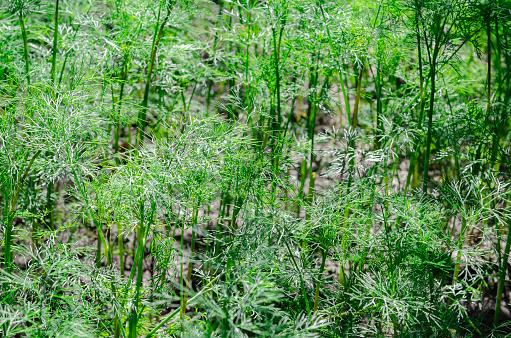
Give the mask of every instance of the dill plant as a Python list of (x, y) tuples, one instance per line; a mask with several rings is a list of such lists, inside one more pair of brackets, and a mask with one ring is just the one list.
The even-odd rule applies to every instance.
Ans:
[(509, 161), (511, 84), (509, 42), (511, 23), (509, 2), (477, 0), (277, 1), (174, 0), (48, 1), (13, 0), (0, 4), (0, 194), (2, 252), (0, 329), (4, 337), (209, 337), (496, 336), (509, 334), (507, 278), (510, 247)]

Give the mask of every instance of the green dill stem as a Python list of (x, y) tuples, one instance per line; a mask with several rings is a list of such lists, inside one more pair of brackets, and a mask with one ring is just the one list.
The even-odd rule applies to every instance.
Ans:
[[(149, 95), (152, 76), (156, 55), (160, 40), (163, 34), (163, 31), (172, 10), (173, 5), (169, 4), (167, 7), (167, 11), (166, 15), (161, 23), (159, 27), (157, 25), (153, 39), (150, 63), (148, 67), (148, 72), (145, 86), (144, 95), (142, 103), (142, 108), (139, 114), (138, 119), (138, 123), (139, 127), (137, 131), (138, 136), (136, 141), (137, 143), (136, 149), (137, 148), (142, 145), (144, 138), (144, 131), (146, 123), (146, 117), (148, 105)], [(158, 13), (158, 24), (160, 21), (160, 16), (161, 6), (162, 2), (160, 0), (160, 5)]]
[(124, 261), (124, 245), (122, 231), (122, 225), (119, 224), (118, 227), (118, 234), (117, 232), (119, 251), (120, 266), (121, 274), (121, 278), (124, 279), (125, 270)]
[(331, 49), (335, 51), (336, 57), (336, 61), (338, 68), (339, 77), (339, 81), (343, 95), (345, 107), (349, 125), (352, 124), (351, 120), (351, 116), (348, 96), (343, 79), (342, 74), (342, 68), (339, 59), (340, 58), (338, 49), (334, 48), (334, 46), (330, 32), (329, 27), (327, 24), (323, 7), (320, 0), (318, 2), (319, 6), (327, 33), (328, 38)]
[(418, 155), (419, 148), (421, 143), (421, 140), (419, 139), (414, 149), (410, 160), (410, 164), (407, 175), (405, 187), (405, 194), (407, 193), (410, 185), (412, 174), (415, 168), (416, 162)]
[(144, 206), (144, 200), (141, 200), (140, 205), (140, 221), (137, 230), (138, 247), (137, 250), (138, 255), (136, 262), (133, 264), (137, 264), (138, 268), (135, 287), (135, 294), (134, 305), (129, 321), (129, 338), (137, 338), (137, 329), (138, 315), (140, 296), (140, 291), (142, 282), (143, 270), (144, 251), (145, 245), (145, 234), (144, 223), (145, 219)]
[(309, 124), (309, 139), (311, 143), (310, 149), (309, 170), (309, 175), (310, 177), (312, 173), (312, 169), (314, 161), (315, 154), (314, 153), (314, 143), (315, 137), (314, 139), (315, 134), (316, 118), (318, 108), (317, 107), (317, 101), (316, 103), (312, 109), (309, 118), (310, 119)]
[[(425, 106), (424, 74), (423, 73), (422, 51), (421, 46), (421, 38), (419, 26), (420, 22), (420, 10), (416, 9), (415, 19), (416, 21), (416, 28), (417, 46), (419, 69), (419, 89), (420, 95), (419, 118), (419, 128), (422, 129), (422, 125), (424, 116)], [(410, 184), (410, 180), (412, 173), (415, 168), (417, 159), (419, 155), (418, 153), (420, 148), (421, 142), (420, 137), (410, 159), (410, 165), (408, 170), (405, 188), (405, 193), (407, 193)], [(417, 9), (419, 4), (417, 0), (416, 0), (415, 3)]]
[(22, 33), (24, 51), (25, 67), (25, 71), (28, 85), (30, 86), (30, 76), (29, 71), (30, 73), (30, 67), (28, 51), (28, 39), (23, 17), (22, 10), (20, 10), (19, 13), (19, 22)]
[[(398, 162), (397, 157), (394, 161), (392, 172), (390, 179), (390, 183), (388, 184), (387, 191), (392, 189), (393, 181), (393, 179), (396, 174), (397, 168), (397, 164)], [(398, 147), (397, 143), (396, 146), (396, 152), (397, 154)]]
[[(307, 204), (310, 206), (312, 206), (314, 197), (315, 189), (316, 172), (312, 172), (310, 173), (309, 184), (309, 190), (307, 198)], [(310, 212), (308, 212), (307, 211), (306, 220), (309, 220), (310, 218)]]
[[(217, 48), (218, 36), (218, 27), (222, 17), (222, 13), (223, 9), (224, 1), (220, 1), (219, 5), (218, 18), (216, 23), (216, 27), (214, 40), (212, 48), (212, 51), (215, 52)], [(207, 84), (208, 90), (207, 88), (206, 105), (206, 113), (208, 117), (209, 115), (209, 111), (211, 96), (211, 91), (213, 84), (213, 80), (209, 79), (208, 78)]]
[[(388, 196), (392, 188), (393, 179), (395, 175), (397, 167), (397, 157), (393, 162), (391, 175), (389, 178), (388, 171), (388, 165), (387, 160), (388, 162), (388, 157), (386, 157), (385, 162), (385, 176), (384, 180), (385, 192), (385, 196)], [(398, 145), (396, 142), (396, 155), (398, 151)], [(388, 202), (385, 203), (387, 209), (388, 205)]]
[(502, 94), (501, 87), (503, 83), (504, 83), (502, 78), (503, 72), (502, 68), (501, 55), (502, 57), (501, 50), (502, 44), (500, 37), (499, 28), (499, 24), (498, 20), (496, 20), (495, 25), (496, 47), (496, 53), (495, 64), (497, 69), (496, 73), (497, 77), (496, 81), (499, 85), (498, 91), (498, 95), (497, 100), (500, 101), (501, 99)]
[(419, 26), (421, 17), (420, 11), (419, 4), (418, 0), (415, 0), (415, 4), (417, 8), (415, 16), (416, 24), (417, 48), (418, 53), (419, 73), (420, 102), (419, 125), (422, 126), (422, 122), (424, 114), (425, 104), (424, 76), (423, 71), (422, 53), (421, 44), (421, 39), (420, 30)]
[[(276, 29), (272, 26), (272, 38), (274, 50), (273, 49), (274, 67), (274, 73), (276, 80), (275, 88), (275, 92), (271, 94), (272, 98), (270, 100), (271, 104), (270, 109), (270, 120), (271, 118), (270, 127), (270, 142), (272, 157), (276, 156), (275, 155), (276, 149), (276, 145), (275, 145), (277, 137), (276, 133), (278, 132), (279, 109), (280, 103), (280, 90), (278, 58), (277, 41), (276, 43), (277, 37)], [(274, 103), (276, 99), (277, 103)]]
[[(384, 196), (387, 197), (388, 195), (388, 183), (389, 179), (388, 172), (388, 156), (386, 156), (384, 162), (384, 176), (383, 180)], [(387, 206), (387, 202), (384, 202), (385, 206)]]
[[(295, 95), (292, 100), (291, 106), (287, 118), (286, 125), (285, 125), (283, 134), (279, 134), (279, 146), (277, 151), (278, 157), (274, 157), (275, 164), (274, 168), (278, 168), (278, 162), (279, 158), (283, 156), (282, 152), (283, 152), (285, 141), (291, 122), (295, 104), (296, 99)], [(288, 196), (288, 191), (286, 191), (286, 199)], [(289, 178), (289, 171), (288, 169), (287, 177)], [(286, 210), (287, 208), (287, 201), (286, 203)], [(292, 82), (295, 83), (295, 81)]]
[(426, 143), (426, 151), (424, 161), (422, 189), (423, 187), (423, 195), (427, 195), (428, 176), (432, 137), (433, 127), (433, 116), (435, 99), (436, 89), (436, 78), (438, 57), (442, 47), (442, 43), (444, 43), (445, 34), (444, 30), (448, 16), (443, 17), (439, 14), (435, 12), (433, 20), (435, 37), (430, 42), (426, 41), (427, 45), (428, 58), (430, 67), (429, 78), (431, 81), (431, 90), (429, 103), (427, 136)]
[(180, 280), (181, 284), (180, 293), (180, 304), (181, 302), (180, 311), (180, 316), (182, 321), (184, 318), (183, 307), (185, 290), (184, 292), (185, 285), (184, 287), (184, 278), (183, 274), (184, 266), (184, 238), (185, 226), (184, 221), (182, 221), (181, 228), (180, 249)]
[[(506, 279), (507, 268), (509, 257), (510, 250), (511, 246), (511, 217), (508, 220), (508, 231), (506, 240), (506, 244), (503, 255), (501, 258), (499, 277), (498, 285), (497, 290), (495, 310), (493, 326), (496, 327), (498, 326), (501, 308), (502, 294), (504, 290), (504, 286)], [(507, 166), (509, 167), (511, 163), (504, 157)]]
[[(127, 283), (121, 305), (124, 306), (126, 302), (127, 296), (128, 298), (128, 293), (131, 289), (131, 284), (138, 266), (138, 260), (139, 260), (141, 256), (143, 260), (144, 251), (145, 247), (141, 247), (141, 246), (136, 244), (136, 251), (134, 254), (133, 260), (133, 264), (131, 268), (129, 277), (127, 281)], [(135, 240), (136, 241), (141, 236), (137, 236)], [(151, 207), (155, 206), (154, 202)], [(152, 220), (151, 221), (150, 219), (149, 224), (151, 224)], [(137, 227), (137, 233), (138, 231), (138, 225)], [(140, 202), (143, 203), (143, 201)]]
[[(179, 308), (175, 310), (170, 314), (150, 331), (146, 336), (146, 338), (150, 338), (154, 336), (158, 330), (177, 314), (180, 312), (180, 308)], [(194, 297), (190, 298), (189, 303), (190, 303), (200, 296), (211, 289), (208, 288), (222, 276), (226, 273), (224, 272), (223, 272), (220, 274), (208, 283), (201, 291), (197, 293)]]
[(101, 267), (101, 255), (102, 247), (101, 243), (100, 234), (102, 231), (102, 230), (100, 227), (98, 230), (97, 228), (98, 234), (97, 239), (96, 258), (95, 257), (96, 263), (96, 267), (99, 268)]
[[(307, 125), (308, 137), (311, 143), (310, 150), (309, 173), (311, 173), (314, 160), (314, 138), (315, 134), (316, 118), (318, 107), (318, 101), (322, 94), (324, 87), (322, 87), (321, 92), (318, 96), (317, 91), (314, 91), (315, 94), (312, 99), (309, 100), (307, 119)], [(316, 67), (315, 71), (311, 71), (311, 79), (309, 87), (314, 88), (318, 85), (319, 71), (320, 51), (318, 51), (316, 61)], [(328, 75), (325, 82), (326, 84), (328, 81)]]
[(310, 315), (310, 309), (307, 296), (302, 274), (300, 269), (299, 268), (287, 242), (287, 241), (284, 240), (284, 242), (288, 250), (289, 254), (296, 269), (299, 273), (299, 277), (301, 285), (302, 292), (303, 294), (304, 300), (306, 307), (307, 314)]
[(321, 251), (322, 259), (320, 268), (318, 276), (318, 280), (316, 284), (315, 294), (314, 307), (313, 313), (316, 314), (318, 309), (319, 299), (319, 293), (320, 289), (321, 279), (324, 269), (327, 255), (326, 250), (322, 249)]
[(432, 123), (433, 116), (435, 96), (435, 88), (436, 82), (435, 78), (436, 74), (436, 66), (437, 50), (435, 50), (431, 64), (431, 86), (430, 103), (428, 115), (428, 124), (426, 146), (426, 150), (424, 162), (423, 181), (423, 194), (426, 195), (427, 193), (428, 180), (429, 162), (430, 155), (431, 149), (432, 136), (433, 122)]
[(51, 78), (52, 84), (55, 85), (56, 60), (57, 56), (58, 48), (58, 35), (59, 13), (59, 0), (55, 0), (55, 15), (53, 44), (52, 55), (52, 59)]
[[(453, 282), (459, 281), (458, 280), (461, 264), (461, 252), (465, 238), (465, 234), (467, 226), (467, 222), (465, 214), (463, 214), (462, 217), (462, 224), (459, 238), (458, 239), (457, 251), (456, 262), (454, 271), (453, 276)], [(464, 213), (468, 212), (467, 211), (467, 206), (465, 206), (465, 211)]]
[(106, 233), (106, 239), (109, 247), (105, 248), (106, 252), (107, 261), (107, 265), (110, 266), (112, 265), (112, 257), (111, 253), (112, 249), (111, 235), (111, 227), (109, 226)]
[(280, 129), (282, 122), (281, 104), (280, 85), (280, 68), (279, 70), (280, 56), (281, 40), (282, 36), (284, 27), (282, 26), (279, 32), (278, 45), (277, 42), (276, 30), (274, 27), (272, 30), (273, 34), (274, 50), (274, 56), (276, 84), (276, 119), (274, 119), (274, 126), (272, 129), (274, 139), (278, 139), (277, 135), (280, 131)]
[(361, 95), (361, 91), (362, 77), (365, 66), (365, 64), (362, 64), (364, 65), (360, 68), (359, 73), (357, 79), (357, 90), (356, 94), (355, 103), (352, 120), (352, 125), (351, 125), (353, 129), (356, 129), (358, 124), (358, 117), (360, 102)]
[[(454, 151), (455, 166), (454, 171), (456, 176), (455, 176), (457, 181), (461, 181), (461, 176), (459, 162), (459, 151), (457, 141), (456, 139), (452, 140), (452, 144)], [(450, 100), (447, 90), (446, 91), (446, 95), (451, 114), (454, 115), (454, 114)]]
[[(488, 20), (487, 27), (487, 38), (488, 60), (487, 81), (488, 83), (487, 88), (487, 113), (490, 112), (492, 106), (491, 87), (491, 29), (490, 20)], [(501, 134), (504, 130), (505, 126), (505, 123), (503, 123), (495, 128), (492, 137), (492, 144), (490, 162), (490, 166), (494, 168), (497, 172), (499, 167), (499, 163), (496, 163), (497, 150), (499, 145)], [(501, 76), (502, 70), (501, 71), (500, 53), (500, 40), (497, 27), (496, 27), (497, 47), (496, 49), (497, 53), (496, 63), (497, 69), (497, 81), (501, 86), (502, 80)], [(502, 109), (501, 117), (501, 121), (506, 121), (506, 116), (505, 109)], [(500, 87), (498, 91), (500, 97)], [(498, 21), (497, 20), (496, 25), (497, 25)]]
[(378, 57), (377, 64), (375, 83), (375, 87), (377, 107), (376, 114), (376, 123), (375, 140), (374, 149), (380, 149), (379, 138), (380, 134), (382, 130), (380, 122), (383, 114), (382, 94), (382, 90), (381, 67), (380, 60)]
[(300, 183), (299, 196), (299, 200), (297, 204), (297, 215), (296, 217), (298, 218), (300, 214), (300, 206), (303, 199), (304, 190), (305, 182), (307, 171), (307, 163), (306, 159), (303, 159), (300, 166)]
[(275, 229), (279, 232), (279, 236), (283, 239), (284, 244), (285, 244), (291, 259), (295, 268), (299, 274), (300, 283), (306, 308), (307, 314), (309, 317), (310, 313), (310, 308), (308, 300), (304, 282), (303, 279), (303, 274), (301, 270), (298, 266), (287, 241), (286, 240), (286, 236), (282, 236), (282, 232), (277, 228)]
[[(357, 78), (356, 84), (357, 90), (355, 100), (355, 104), (353, 113), (353, 117), (351, 119), (351, 127), (354, 131), (357, 127), (358, 123), (358, 115), (360, 103), (361, 93), (362, 77), (365, 66), (364, 62), (363, 65), (359, 71)], [(354, 156), (351, 156), (349, 164), (350, 171), (349, 173), (347, 189), (347, 193), (351, 193), (351, 188), (353, 177), (352, 170), (355, 164), (354, 161)], [(347, 222), (347, 220), (350, 213), (349, 201), (345, 210), (344, 216)], [(339, 282), (344, 285), (344, 278), (343, 267), (341, 264), (341, 272), (339, 278)], [(355, 144), (353, 140), (350, 140), (349, 145), (349, 149), (354, 149)], [(342, 283), (340, 282), (342, 277)]]
[(339, 279), (339, 284), (342, 286), (346, 285), (345, 284), (345, 278), (344, 266), (343, 262), (339, 262), (340, 266)]
[(475, 162), (473, 169), (473, 174), (474, 176), (478, 176), (480, 173), (480, 168), (481, 170), (480, 163), (483, 147), (483, 142), (479, 142), (476, 152), (475, 157), (476, 164)]
[(118, 165), (120, 164), (119, 157), (115, 155), (118, 154), (119, 148), (119, 142), (121, 126), (121, 119), (120, 119), (122, 103), (124, 93), (124, 89), (127, 78), (129, 59), (126, 55), (124, 64), (122, 70), (120, 89), (119, 97), (117, 102), (118, 110), (118, 115), (116, 123), (116, 127), (114, 137), (114, 154), (115, 158)]
[(52, 195), (54, 192), (54, 183), (53, 178), (49, 183), (47, 187), (47, 209), (49, 213), (48, 215), (49, 217), (49, 229), (53, 231), (54, 230), (54, 203), (52, 200)]
[(491, 97), (491, 71), (492, 67), (491, 38), (491, 19), (487, 17), (486, 25), (487, 23), (487, 31), (486, 29), (487, 37), (487, 91), (487, 108), (486, 110), (488, 115), (491, 109), (492, 104)]
[[(37, 233), (39, 228), (38, 223), (38, 219), (37, 217), (33, 217), (31, 218), (32, 230), (32, 238), (33, 252), (36, 253), (39, 245), (38, 242)], [(30, 180), (32, 181), (30, 184), (30, 188), (34, 190), (36, 189), (36, 183), (35, 179), (34, 181)], [(37, 206), (34, 205), (31, 211), (33, 215), (36, 215), (37, 210)], [(76, 228), (77, 227), (74, 227), (69, 237), (68, 242), (69, 242), (73, 235)]]
[[(196, 229), (198, 214), (198, 207), (193, 211), (192, 228), (192, 236), (191, 241), (190, 258), (188, 264), (186, 290), (183, 299), (181, 309), (181, 316), (183, 317), (186, 311), (186, 307), (187, 303), (189, 290), (191, 289), (191, 281), (193, 266), (192, 257), (195, 252), (195, 245)], [(184, 233), (182, 236), (183, 237)]]
[[(248, 29), (246, 49), (245, 68), (245, 90), (247, 111), (248, 111), (250, 115), (251, 108), (250, 107), (251, 102), (250, 97), (250, 93), (249, 72), (249, 67), (250, 61), (249, 63), (250, 51), (250, 38), (252, 26), (251, 23), (251, 12), (249, 12), (248, 17)], [(215, 31), (215, 40), (214, 45), (216, 45), (217, 35)]]
[[(268, 139), (268, 137), (269, 133), (265, 131), (265, 126), (264, 124), (266, 120), (265, 116), (263, 116), (260, 121), (261, 131), (262, 144), (260, 150), (261, 154), (263, 152), (266, 146)], [(266, 127), (267, 130), (268, 126), (269, 124), (270, 126), (271, 121), (268, 121)]]
[[(499, 266), (500, 268), (496, 299), (494, 319), (493, 324), (495, 328), (498, 326), (501, 309), (502, 293), (503, 293), (509, 256), (511, 241), (511, 217), (508, 222), (508, 230), (503, 257), (501, 254), (501, 240), (499, 235), (500, 229), (499, 223), (495, 216), (494, 218), (497, 234), (497, 245)], [(499, 147), (501, 134), (504, 130), (506, 123), (502, 123), (501, 125), (495, 128), (492, 138), (492, 144), (490, 161), (490, 165), (498, 172), (500, 163), (496, 163), (497, 153)], [(488, 51), (488, 63), (487, 80), (488, 84), (487, 91), (487, 114), (490, 110), (492, 105), (491, 94), (491, 27), (488, 19), (487, 30), (487, 37), (488, 43), (487, 47)], [(498, 83), (502, 84), (501, 74), (499, 33), (498, 34), (498, 27), (496, 28), (497, 46), (497, 67)], [(505, 111), (503, 108), (501, 117), (501, 121), (506, 122)], [(495, 203), (493, 201), (490, 208), (495, 209)], [(491, 188), (489, 183), (487, 188)]]
[(120, 330), (121, 332), (120, 322), (116, 315), (114, 319), (114, 338), (119, 338), (121, 333)]
[[(223, 233), (222, 231), (223, 229), (221, 220), (222, 220), (225, 215), (225, 210), (230, 200), (230, 196), (228, 192), (224, 193), (223, 191), (222, 194), (219, 209), (219, 215), (218, 217), (216, 226), (217, 236), (222, 237), (223, 237)], [(220, 253), (220, 246), (221, 238), (219, 238), (215, 240), (215, 257), (217, 257)]]
[(11, 263), (11, 252), (12, 232), (14, 217), (14, 213), (21, 189), (23, 182), (26, 178), (32, 166), (35, 159), (37, 158), (41, 151), (37, 151), (32, 157), (29, 162), (21, 178), (18, 183), (16, 190), (7, 214), (7, 218), (5, 234), (5, 240), (4, 263), (4, 267), (6, 272), (10, 273), (12, 268)]
[[(87, 206), (87, 210), (91, 219), (96, 227), (96, 228), (98, 232), (99, 238), (105, 247), (107, 246), (106, 241), (103, 234), (101, 230), (101, 226), (100, 226), (90, 205), (89, 200), (85, 191), (79, 179), (78, 174), (76, 168), (72, 163), (71, 165), (72, 173), (79, 191)], [(69, 150), (67, 147), (66, 150), (69, 159)]]
[(234, 200), (233, 211), (232, 209), (231, 227), (232, 231), (238, 230), (237, 229), (237, 217), (240, 211), (243, 204), (243, 200), (242, 196), (237, 196)]
[[(110, 225), (107, 230), (106, 236), (108, 244), (108, 247), (106, 248), (107, 264), (109, 267), (113, 268), (112, 257), (112, 251), (111, 230), (111, 225)], [(114, 312), (114, 338), (119, 338), (120, 334), (120, 322), (118, 316)], [(117, 292), (113, 278), (111, 280), (111, 290), (114, 297), (116, 297)]]
[[(58, 84), (60, 87), (61, 81), (62, 83), (63, 76), (67, 63), (68, 58), (70, 54), (70, 52), (66, 52), (68, 53), (65, 53), (64, 59), (60, 73)], [(79, 29), (81, 27), (81, 23), (75, 30), (74, 28), (73, 42), (74, 42)], [(88, 14), (92, 6), (92, 4), (91, 6), (87, 12)], [(70, 19), (70, 24), (71, 26), (72, 22)]]
[(195, 81), (194, 88), (193, 86), (192, 92), (188, 101), (188, 105), (187, 106), (186, 111), (190, 111), (191, 102), (194, 96), (197, 86), (199, 82), (200, 81)]
[[(357, 79), (357, 92), (355, 100), (355, 104), (353, 113), (352, 122), (351, 126), (354, 131), (357, 128), (358, 122), (358, 114), (360, 102), (362, 77), (363, 71), (365, 67), (365, 63), (360, 70)], [(354, 156), (351, 157), (349, 164), (350, 171), (348, 180), (348, 184), (347, 191), (350, 192), (353, 179), (352, 170), (354, 166)], [(349, 204), (345, 211), (345, 219), (349, 216), (350, 211)], [(350, 140), (349, 148), (354, 148), (354, 140)]]
[[(318, 99), (322, 97), (325, 91), (329, 81), (330, 76), (331, 72), (328, 72), (324, 83), (320, 90), (319, 95), (316, 94), (314, 105), (311, 110), (309, 117), (309, 138), (311, 142), (310, 152), (309, 173), (309, 186), (310, 186), (308, 199), (310, 205), (312, 202), (314, 192), (316, 173), (312, 171), (314, 160), (314, 141), (316, 121), (316, 117), (318, 109)], [(316, 77), (315, 83), (317, 84), (318, 75), (316, 71)], [(318, 61), (319, 59), (319, 52), (318, 54)]]
[(187, 90), (187, 86), (184, 83), (184, 81), (182, 81), (182, 87), (180, 93), (180, 95), (183, 107), (182, 110), (182, 120), (181, 118), (182, 124), (181, 133), (183, 133), (185, 127), (187, 115), (187, 107), (186, 100), (184, 94), (185, 90)]
[(412, 187), (415, 188), (419, 187), (420, 176), (419, 171), (420, 173), (419, 162), (420, 162), (418, 159), (420, 154), (418, 151), (416, 154), (415, 166), (411, 169), (413, 169), (413, 174), (411, 184)]
[[(309, 183), (309, 189), (308, 194), (305, 201), (309, 207), (310, 208), (312, 207), (315, 189), (315, 186), (316, 172), (310, 172)], [(308, 245), (309, 243), (307, 239), (303, 239), (302, 243), (302, 247), (305, 251), (308, 249)], [(306, 221), (310, 220), (310, 209), (306, 211), (305, 219)]]
[(499, 274), (499, 278), (497, 290), (495, 310), (494, 320), (493, 324), (496, 328), (498, 326), (501, 307), (502, 295), (504, 290), (504, 286), (506, 278), (506, 274), (509, 256), (511, 244), (511, 217), (508, 221), (508, 232), (506, 240), (506, 245), (505, 247)]

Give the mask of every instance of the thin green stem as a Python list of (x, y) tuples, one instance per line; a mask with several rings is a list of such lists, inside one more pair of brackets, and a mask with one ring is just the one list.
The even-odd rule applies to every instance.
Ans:
[(27, 82), (30, 87), (30, 67), (28, 51), (28, 39), (24, 21), (22, 10), (20, 10), (19, 15), (19, 23), (22, 33), (24, 51), (25, 67), (25, 74), (27, 78)]
[(7, 273), (10, 273), (12, 269), (11, 249), (14, 213), (17, 203), (22, 186), (33, 164), (35, 159), (37, 158), (41, 151), (37, 151), (31, 158), (22, 176), (18, 182), (16, 190), (7, 213), (7, 218), (5, 234), (5, 241), (4, 262), (4, 266)]
[(144, 92), (144, 96), (142, 102), (142, 108), (139, 113), (138, 120), (137, 138), (136, 142), (137, 142), (136, 148), (140, 147), (144, 140), (145, 134), (146, 119), (149, 97), (150, 87), (152, 80), (152, 75), (156, 57), (156, 55), (165, 26), (170, 16), (174, 4), (170, 1), (167, 5), (167, 11), (165, 17), (160, 24), (160, 16), (162, 1), (160, 1), (160, 5), (158, 13), (158, 23), (155, 30), (151, 51), (151, 56), (149, 64)]
[(435, 89), (436, 82), (435, 78), (436, 74), (436, 55), (434, 55), (431, 64), (431, 89), (429, 106), (428, 121), (427, 137), (426, 142), (426, 151), (424, 160), (423, 183), (423, 194), (426, 196), (427, 192), (429, 169), (429, 163), (430, 157), (433, 127), (433, 115), (434, 109), (435, 95), (436, 87)]
[(59, 14), (59, 0), (55, 0), (55, 6), (54, 27), (53, 45), (52, 54), (52, 59), (51, 78), (52, 84), (55, 85), (56, 60), (57, 56), (58, 48), (58, 36)]
[(326, 258), (327, 255), (326, 250), (322, 249), (321, 251), (321, 255), (322, 257), (320, 269), (318, 275), (318, 279), (316, 285), (315, 293), (314, 308), (314, 314), (316, 314), (318, 310), (319, 302), (319, 295), (320, 291), (321, 279), (325, 266)]

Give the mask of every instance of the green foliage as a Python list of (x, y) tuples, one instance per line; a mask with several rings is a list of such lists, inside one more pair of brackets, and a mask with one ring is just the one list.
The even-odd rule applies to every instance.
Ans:
[(461, 0), (375, 0), (367, 1), (283, 0), (261, 1), (190, 0), (12, 1), (0, 3), (0, 234), (3, 262), (0, 271), (0, 332), (2, 337), (417, 337), (501, 336), (508, 334), (506, 275), (511, 248), (510, 187), (511, 22), (509, 1)]

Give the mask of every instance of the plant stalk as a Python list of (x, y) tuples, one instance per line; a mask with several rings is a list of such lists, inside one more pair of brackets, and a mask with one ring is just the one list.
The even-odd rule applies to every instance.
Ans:
[(502, 293), (503, 295), (505, 281), (506, 279), (506, 275), (508, 264), (509, 256), (511, 245), (511, 217), (508, 221), (508, 232), (506, 240), (506, 246), (505, 244), (504, 254), (502, 258), (502, 262), (500, 268), (496, 299), (495, 312), (493, 325), (496, 327), (498, 326), (501, 309)]
[(59, 0), (55, 0), (55, 11), (54, 32), (53, 43), (52, 58), (51, 79), (53, 85), (55, 85), (56, 60), (57, 56), (58, 48), (58, 35), (59, 13)]
[(29, 71), (30, 73), (30, 67), (28, 51), (28, 39), (26, 30), (23, 17), (22, 10), (20, 10), (19, 15), (19, 22), (22, 33), (24, 51), (25, 67), (25, 71), (28, 85), (30, 86), (30, 76)]

